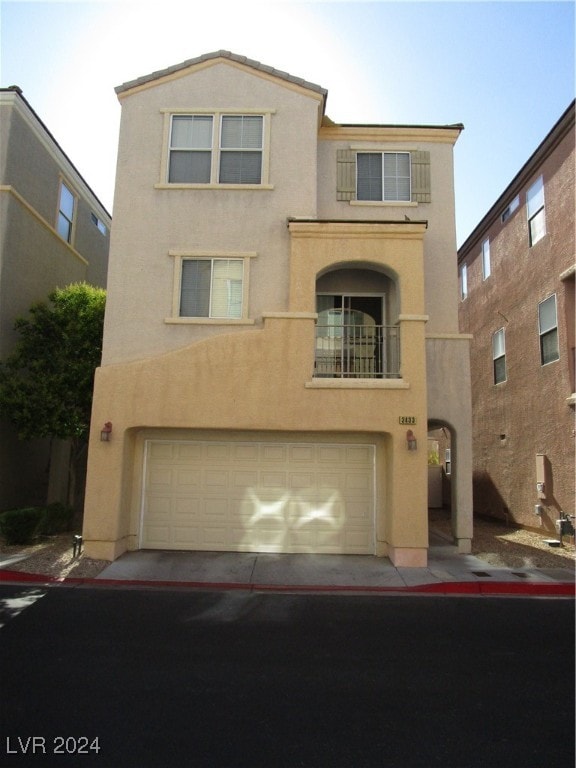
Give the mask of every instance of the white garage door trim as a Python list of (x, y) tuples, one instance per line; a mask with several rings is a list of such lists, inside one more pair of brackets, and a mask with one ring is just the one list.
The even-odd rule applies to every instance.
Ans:
[(252, 440), (230, 441), (149, 439), (145, 441), (140, 547), (152, 549), (286, 553), (375, 554), (375, 446), (370, 444), (335, 442), (306, 442), (294, 440)]

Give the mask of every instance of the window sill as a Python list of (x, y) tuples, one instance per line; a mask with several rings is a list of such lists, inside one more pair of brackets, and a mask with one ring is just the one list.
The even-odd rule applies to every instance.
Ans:
[(169, 190), (256, 190), (260, 191), (273, 190), (275, 186), (268, 184), (207, 184), (159, 183), (154, 185), (154, 189)]
[(238, 318), (240, 319), (230, 318), (182, 317), (172, 317), (163, 319), (166, 324), (185, 325), (254, 325), (256, 320), (245, 318)]
[(376, 201), (352, 200), (348, 202), (352, 206), (360, 206), (383, 207), (416, 207), (419, 205), (417, 202), (407, 201)]
[(567, 404), (570, 405), (576, 405), (576, 393), (573, 393), (567, 398), (566, 399)]
[(388, 389), (392, 390), (409, 389), (410, 387), (409, 383), (402, 379), (329, 379), (319, 378), (305, 383), (305, 388), (310, 389)]

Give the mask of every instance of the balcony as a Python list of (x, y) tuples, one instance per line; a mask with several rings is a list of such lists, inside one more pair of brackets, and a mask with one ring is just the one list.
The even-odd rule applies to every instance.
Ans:
[(390, 326), (371, 324), (338, 324), (318, 322), (316, 329), (314, 378), (359, 379), (389, 379), (400, 378), (400, 329), (398, 325)]

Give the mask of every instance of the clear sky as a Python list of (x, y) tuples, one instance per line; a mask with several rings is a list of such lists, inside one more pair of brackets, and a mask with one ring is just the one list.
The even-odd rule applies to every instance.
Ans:
[(0, 86), (19, 85), (29, 102), (108, 210), (112, 211), (120, 107), (113, 88), (132, 79), (218, 49), (227, 49), (320, 85), (328, 89), (327, 113), (336, 123), (465, 124), (465, 129), (455, 147), (455, 172), (458, 244), (463, 242), (572, 101), (575, 89), (575, 8), (573, 0), (542, 2), (466, 2), (450, 1), (296, 2), (277, 0), (264, 2), (169, 0), (65, 0), (50, 2), (0, 0)]

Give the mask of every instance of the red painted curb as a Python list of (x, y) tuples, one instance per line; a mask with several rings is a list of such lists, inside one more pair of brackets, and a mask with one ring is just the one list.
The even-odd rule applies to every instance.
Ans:
[(11, 583), (75, 586), (89, 585), (97, 587), (152, 587), (233, 590), (272, 592), (343, 592), (387, 594), (397, 593), (408, 594), (469, 595), (503, 596), (510, 595), (572, 597), (576, 596), (576, 583), (554, 582), (521, 583), (497, 581), (493, 582), (443, 582), (409, 586), (348, 586), (326, 585), (284, 585), (214, 582), (198, 582), (131, 580), (84, 578), (64, 578), (6, 570), (0, 570), (0, 582)]

